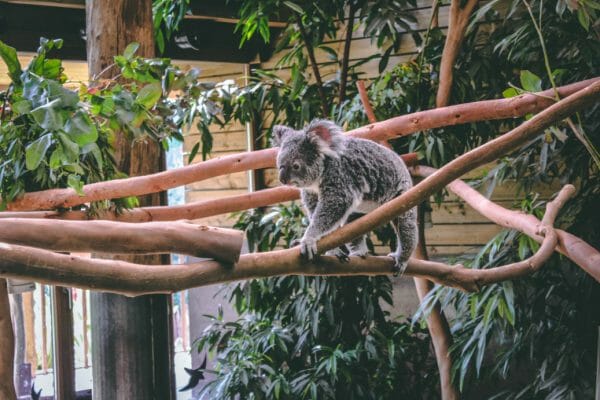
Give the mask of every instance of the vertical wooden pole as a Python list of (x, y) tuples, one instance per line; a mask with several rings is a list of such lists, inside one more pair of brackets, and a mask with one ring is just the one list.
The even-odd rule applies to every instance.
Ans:
[(54, 333), (53, 338), (53, 353), (55, 384), (55, 398), (58, 400), (75, 400), (74, 347), (73, 315), (70, 289), (64, 287), (56, 286), (52, 290), (53, 322)]
[(26, 360), (31, 366), (31, 373), (34, 377), (37, 370), (37, 362), (36, 341), (34, 317), (34, 301), (32, 292), (24, 292), (23, 297), (24, 325), (25, 331)]
[(48, 367), (47, 363), (48, 359), (47, 342), (47, 333), (46, 308), (46, 292), (45, 294), (46, 285), (41, 284), (40, 287), (40, 305), (41, 315), (42, 337), (42, 370), (45, 375), (48, 371)]
[(187, 352), (189, 344), (188, 334), (189, 330), (188, 317), (187, 296), (188, 291), (186, 290), (181, 292), (180, 291), (181, 307), (180, 305), (181, 319), (181, 326), (182, 342), (183, 350)]
[(89, 368), (89, 361), (88, 354), (89, 350), (88, 331), (88, 316), (87, 305), (88, 299), (87, 301), (88, 290), (81, 290), (82, 298), (82, 322), (83, 342), (84, 368)]
[[(95, 400), (167, 400), (176, 398), (174, 391), (171, 305), (171, 297), (166, 295), (144, 296), (132, 299), (112, 294), (91, 293), (90, 308), (92, 327), (93, 396)], [(86, 0), (87, 55), (90, 77), (94, 76), (113, 64), (113, 57), (123, 52), (128, 44), (135, 41), (140, 44), (137, 55), (147, 57), (154, 57), (154, 48), (151, 0)], [(117, 133), (114, 145), (115, 158), (120, 170), (132, 176), (150, 174), (164, 169), (164, 159), (160, 146), (151, 140), (137, 140), (132, 145), (123, 134)], [(140, 197), (140, 205), (145, 206), (166, 204), (164, 193)], [(147, 264), (159, 264), (165, 261), (159, 256), (136, 256), (119, 258), (130, 261)], [(114, 71), (108, 71), (104, 77), (114, 76)]]
[(14, 367), (15, 345), (14, 334), (12, 324), (7, 284), (6, 279), (0, 279), (0, 369), (0, 399), (12, 400), (16, 399), (16, 394), (14, 384)]

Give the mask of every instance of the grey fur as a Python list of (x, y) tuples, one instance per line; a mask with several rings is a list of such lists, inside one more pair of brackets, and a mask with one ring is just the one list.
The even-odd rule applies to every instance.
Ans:
[[(408, 190), (412, 185), (410, 174), (402, 159), (392, 151), (372, 141), (345, 136), (340, 127), (329, 120), (314, 120), (305, 128), (299, 131), (280, 125), (273, 127), (273, 142), (280, 147), (277, 160), (280, 182), (301, 188), (302, 201), (307, 210), (310, 223), (300, 243), (302, 254), (311, 260), (316, 254), (316, 242), (322, 237), (350, 221), (359, 217)], [(408, 259), (416, 247), (417, 235), (416, 209), (413, 208), (392, 222), (398, 238), (396, 251), (388, 255), (393, 257), (400, 272), (404, 271)], [(361, 237), (347, 244), (351, 256), (365, 256), (367, 252), (365, 237)], [(339, 248), (329, 253), (344, 259), (348, 258)]]

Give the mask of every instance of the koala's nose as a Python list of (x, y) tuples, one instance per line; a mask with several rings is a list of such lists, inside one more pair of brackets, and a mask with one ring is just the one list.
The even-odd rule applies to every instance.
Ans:
[(289, 174), (285, 168), (281, 168), (279, 171), (279, 179), (282, 184), (287, 184), (289, 181)]

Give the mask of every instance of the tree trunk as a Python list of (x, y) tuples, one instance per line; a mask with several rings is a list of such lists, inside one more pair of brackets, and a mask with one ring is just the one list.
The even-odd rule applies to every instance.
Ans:
[[(92, 293), (91, 298), (93, 386), (94, 399), (103, 400), (174, 399), (170, 308), (170, 296), (162, 295), (145, 296), (133, 299), (111, 294)], [(137, 54), (146, 57), (154, 57), (154, 46), (152, 22), (152, 0), (120, 0), (110, 1), (86, 0), (87, 47), (89, 72), (92, 78), (108, 67), (107, 76), (115, 75), (109, 68), (113, 63), (113, 56), (122, 53), (128, 44), (135, 41), (140, 44)], [(149, 139), (135, 141), (132, 145), (123, 134), (118, 134), (115, 143), (115, 158), (120, 170), (132, 176), (150, 174), (164, 169), (164, 158), (158, 144)], [(119, 259), (150, 264), (161, 264), (163, 260), (160, 255), (119, 257)], [(164, 195), (154, 194), (140, 198), (140, 205), (161, 205)]]
[(0, 352), (0, 398), (8, 400), (16, 399), (16, 394), (14, 384), (14, 373), (15, 339), (11, 320), (11, 316), (7, 286), (7, 281), (4, 279), (0, 279), (0, 349), (3, 349)]

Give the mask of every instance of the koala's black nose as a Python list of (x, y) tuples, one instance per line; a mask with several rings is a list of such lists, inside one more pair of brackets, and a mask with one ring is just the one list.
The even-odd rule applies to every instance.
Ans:
[(289, 172), (285, 169), (287, 168), (280, 168), (279, 171), (279, 179), (282, 184), (288, 184), (289, 182), (290, 177), (289, 176)]

